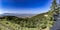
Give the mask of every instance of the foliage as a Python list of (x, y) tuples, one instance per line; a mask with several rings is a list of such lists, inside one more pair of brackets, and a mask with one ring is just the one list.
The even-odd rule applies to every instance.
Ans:
[[(34, 28), (38, 27), (43, 29), (43, 28), (47, 27), (47, 26), (49, 23), (51, 24), (50, 25), (54, 23), (51, 23), (50, 22), (53, 22), (52, 14), (49, 10), (49, 12), (44, 13), (36, 15), (36, 16), (29, 18), (19, 18), (15, 16), (5, 16), (4, 20), (5, 18), (6, 20), (11, 22), (14, 23), (18, 24), (22, 27), (33, 28)], [(47, 17), (43, 16), (45, 15), (49, 15)], [(7, 22), (6, 24), (8, 24)]]

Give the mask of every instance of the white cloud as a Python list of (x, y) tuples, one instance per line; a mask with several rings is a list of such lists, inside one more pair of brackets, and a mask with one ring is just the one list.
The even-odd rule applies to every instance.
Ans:
[(0, 10), (0, 14), (3, 14), (3, 12), (1, 8)]
[(7, 13), (15, 13), (26, 14), (37, 14), (42, 13), (47, 11), (48, 10), (45, 11), (45, 9), (42, 9), (39, 8), (35, 9), (26, 10), (14, 9), (2, 9), (0, 10), (0, 14)]

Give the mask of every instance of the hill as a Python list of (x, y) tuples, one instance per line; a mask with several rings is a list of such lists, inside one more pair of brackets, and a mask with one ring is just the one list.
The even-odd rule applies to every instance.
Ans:
[[(55, 21), (53, 15), (54, 17), (54, 11), (52, 10), (49, 11), (45, 13), (42, 13), (32, 17), (29, 19), (37, 20), (40, 24), (40, 27), (41, 25), (43, 29), (43, 26), (45, 27), (46, 24), (47, 27), (51, 27), (54, 23)], [(43, 24), (42, 26), (41, 24)]]
[[(16, 16), (11, 16), (11, 14), (7, 14), (10, 16), (5, 16), (5, 15), (4, 13), (3, 17), (0, 17), (1, 21), (0, 19), (1, 22), (0, 23), (5, 24), (3, 25), (7, 25), (7, 23), (9, 27), (10, 26), (14, 28), (14, 30), (16, 26), (10, 25), (14, 23), (15, 24), (19, 25), (19, 26), (24, 28), (24, 29), (27, 28), (31, 28), (35, 30), (36, 28), (39, 29), (37, 28), (42, 29), (44, 29), (48, 27), (51, 27), (52, 26), (54, 22), (53, 17), (53, 11), (49, 10), (51, 11), (48, 11), (48, 12), (35, 15), (30, 18), (20, 18)], [(8, 23), (10, 22), (11, 24)], [(13, 15), (15, 15), (14, 13)], [(17, 15), (17, 14), (16, 13), (16, 15)], [(1, 18), (2, 18), (2, 19), (1, 20)], [(17, 26), (17, 27), (18, 27), (18, 26)]]
[(3, 13), (5, 14), (0, 14), (0, 17), (7, 16), (14, 16), (23, 18), (28, 17), (29, 18), (36, 15), (37, 14), (23, 14), (11, 13)]
[[(53, 11), (51, 10), (45, 13), (42, 13), (35, 16), (31, 17), (31, 19), (42, 19), (47, 18), (47, 19), (52, 18), (53, 18)], [(48, 17), (49, 17), (50, 18), (48, 18)]]

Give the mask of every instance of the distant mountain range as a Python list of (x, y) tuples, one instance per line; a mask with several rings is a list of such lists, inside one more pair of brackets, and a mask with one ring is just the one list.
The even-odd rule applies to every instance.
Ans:
[(37, 14), (23, 14), (11, 13), (3, 13), (5, 14), (0, 14), (0, 17), (7, 16), (15, 16), (25, 18), (26, 17), (30, 17), (28, 18), (35, 16)]

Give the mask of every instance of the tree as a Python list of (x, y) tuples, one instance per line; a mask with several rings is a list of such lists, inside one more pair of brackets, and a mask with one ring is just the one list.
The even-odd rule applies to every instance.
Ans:
[(53, 0), (51, 8), (51, 11), (52, 9), (54, 13), (57, 13), (58, 9), (57, 11), (58, 6), (57, 8), (57, 4), (56, 0)]

